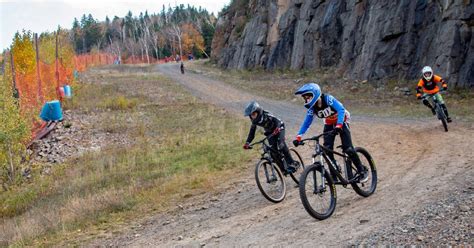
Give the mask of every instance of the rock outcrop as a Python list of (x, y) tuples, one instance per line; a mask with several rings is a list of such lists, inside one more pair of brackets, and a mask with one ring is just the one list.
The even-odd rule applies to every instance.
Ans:
[(389, 77), (399, 79), (413, 79), (419, 77), (421, 68), (425, 65), (433, 66), (435, 73), (448, 79), (451, 84), (464, 87), (474, 87), (474, 0), (284, 0), (235, 0), (219, 17), (212, 47), (212, 58), (221, 67), (239, 69), (261, 67), (268, 69), (282, 68), (301, 69), (310, 69), (333, 68), (343, 76), (355, 79), (381, 79)]

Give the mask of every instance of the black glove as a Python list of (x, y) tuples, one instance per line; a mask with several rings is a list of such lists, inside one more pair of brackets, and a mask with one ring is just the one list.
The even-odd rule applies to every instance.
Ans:
[(293, 140), (293, 145), (296, 147), (300, 145), (301, 143), (302, 145), (301, 141), (302, 139), (301, 135), (297, 135), (295, 140)]

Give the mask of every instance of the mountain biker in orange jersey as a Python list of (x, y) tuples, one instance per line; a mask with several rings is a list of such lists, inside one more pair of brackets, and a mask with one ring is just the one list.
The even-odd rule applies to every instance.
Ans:
[[(332, 150), (334, 145), (335, 137), (335, 133), (341, 134), (340, 135), (343, 151), (350, 157), (357, 169), (357, 176), (362, 183), (368, 181), (368, 171), (363, 166), (353, 146), (348, 121), (349, 123), (350, 114), (338, 100), (329, 94), (322, 94), (319, 85), (312, 82), (309, 82), (298, 89), (295, 93), (295, 95), (301, 95), (305, 102), (304, 106), (308, 109), (306, 117), (293, 143), (296, 147), (299, 145), (303, 135), (309, 128), (315, 116), (324, 119), (324, 127), (323, 132), (333, 132), (334, 134), (324, 136), (324, 146)], [(334, 156), (331, 152), (328, 156), (335, 164), (336, 162)], [(337, 178), (334, 174), (333, 178)]]
[(422, 101), (424, 105), (431, 109), (433, 115), (437, 114), (434, 109), (434, 108), (426, 98), (422, 97), (428, 95), (433, 95), (437, 102), (439, 102), (447, 118), (447, 123), (452, 121), (449, 116), (447, 108), (442, 97), (439, 93), (440, 90), (438, 85), (440, 82), (442, 87), (443, 91), (447, 90), (447, 82), (437, 75), (434, 75), (431, 67), (425, 66), (422, 70), (422, 77), (419, 81), (416, 89), (417, 93), (416, 95), (418, 99), (423, 99)]
[(244, 116), (249, 116), (252, 123), (246, 142), (243, 147), (245, 149), (250, 149), (250, 144), (254, 138), (257, 126), (264, 127), (264, 135), (267, 136), (272, 135), (268, 139), (269, 143), (273, 149), (283, 152), (287, 166), (285, 174), (295, 172), (298, 167), (300, 166), (299, 162), (294, 160), (290, 154), (287, 146), (285, 142), (285, 126), (283, 122), (279, 119), (268, 112), (262, 109), (256, 101), (251, 101), (246, 107), (244, 111)]

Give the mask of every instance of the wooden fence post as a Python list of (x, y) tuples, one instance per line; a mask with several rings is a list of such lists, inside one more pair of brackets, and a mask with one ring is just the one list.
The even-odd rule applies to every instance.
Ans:
[(59, 55), (58, 54), (58, 38), (60, 29), (58, 26), (58, 30), (56, 34), (56, 44), (55, 61), (55, 67), (56, 85), (56, 92), (59, 100), (61, 101), (63, 100), (61, 95), (60, 92), (59, 72), (59, 68), (58, 59)]
[(35, 40), (36, 56), (36, 63), (37, 75), (38, 91), (38, 95), (40, 99), (41, 104), (45, 103), (44, 102), (44, 99), (42, 89), (42, 84), (40, 74), (39, 55), (38, 40), (38, 36), (36, 32), (34, 35)]

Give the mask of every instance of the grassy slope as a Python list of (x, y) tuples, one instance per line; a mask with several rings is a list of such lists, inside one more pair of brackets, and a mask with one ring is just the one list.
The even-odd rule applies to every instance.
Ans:
[[(211, 77), (215, 78), (241, 89), (247, 91), (273, 99), (290, 101), (298, 103), (303, 101), (294, 95), (295, 90), (306, 82), (314, 81), (320, 85), (324, 92), (329, 92), (341, 101), (352, 113), (373, 116), (388, 117), (392, 116), (403, 117), (431, 117), (431, 112), (418, 101), (415, 96), (416, 81), (412, 80), (407, 82), (390, 79), (386, 81), (371, 82), (351, 80), (339, 77), (337, 72), (329, 70), (312, 71), (306, 70), (301, 71), (279, 70), (268, 72), (258, 69), (252, 71), (244, 70), (222, 70), (207, 62), (198, 61), (187, 64), (187, 69)], [(457, 120), (468, 121), (474, 121), (474, 112), (471, 108), (474, 104), (474, 90), (451, 89), (444, 97), (451, 115)], [(394, 90), (396, 86), (400, 88), (407, 87), (411, 90), (411, 95), (406, 96), (399, 90)]]
[(168, 79), (157, 75), (151, 76), (126, 72), (99, 70), (90, 74), (87, 80), (95, 84), (81, 84), (76, 91), (77, 95), (74, 104), (76, 111), (94, 112), (100, 115), (103, 122), (94, 124), (96, 129), (111, 132), (124, 132), (132, 142), (130, 147), (109, 146), (98, 152), (89, 152), (74, 160), (55, 167), (51, 176), (40, 176), (36, 170), (32, 183), (22, 185), (8, 192), (0, 193), (0, 205), (1, 223), (0, 245), (8, 243), (18, 245), (50, 245), (62, 242), (72, 244), (103, 229), (111, 229), (120, 224), (175, 205), (185, 197), (211, 190), (247, 164), (252, 154), (243, 152), (240, 148), (249, 124), (212, 106), (198, 101)]

